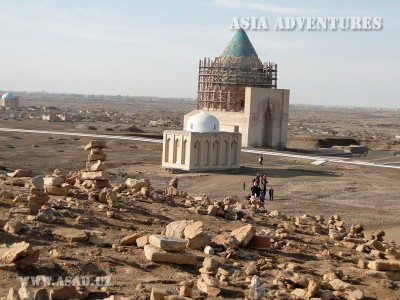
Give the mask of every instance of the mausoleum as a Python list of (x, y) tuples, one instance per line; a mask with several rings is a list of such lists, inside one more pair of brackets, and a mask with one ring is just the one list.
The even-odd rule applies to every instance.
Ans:
[(190, 171), (236, 169), (240, 167), (241, 143), (241, 134), (238, 132), (226, 132), (220, 131), (220, 124), (218, 119), (214, 116), (204, 111), (201, 111), (188, 118), (185, 130), (166, 130), (163, 134), (163, 145), (162, 166), (166, 168), (172, 168)]

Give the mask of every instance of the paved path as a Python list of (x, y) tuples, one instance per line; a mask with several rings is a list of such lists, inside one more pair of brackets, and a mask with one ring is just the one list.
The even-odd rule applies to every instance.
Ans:
[[(269, 151), (254, 149), (242, 149), (241, 152), (251, 153), (261, 155), (273, 156), (282, 157), (302, 159), (310, 160), (314, 164), (321, 165), (327, 162), (342, 164), (357, 165), (364, 166), (385, 168), (392, 169), (399, 169), (400, 171), (400, 166), (396, 166), (383, 163), (376, 163), (352, 160), (349, 160), (345, 158), (340, 159), (335, 157), (323, 156), (303, 155), (287, 153), (276, 151)], [(74, 136), (96, 138), (112, 139), (125, 140), (158, 143), (162, 144), (162, 140), (135, 136), (126, 136), (110, 135), (92, 134), (80, 133), (66, 132), (56, 131), (34, 130), (21, 129), (7, 128), (0, 128), (0, 131), (5, 132), (14, 132), (27, 133), (42, 134), (61, 135)]]

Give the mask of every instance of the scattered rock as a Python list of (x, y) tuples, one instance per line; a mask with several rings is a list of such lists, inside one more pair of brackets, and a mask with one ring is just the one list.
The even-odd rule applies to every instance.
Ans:
[(121, 245), (124, 246), (131, 246), (136, 245), (136, 240), (141, 237), (145, 236), (147, 234), (144, 232), (138, 232), (133, 234), (132, 234), (125, 237), (121, 240)]
[(167, 252), (152, 245), (145, 245), (144, 248), (145, 255), (148, 260), (154, 262), (172, 263), (177, 264), (182, 264), (195, 265), (196, 263), (196, 256), (192, 254), (188, 253), (180, 252)]
[(74, 286), (64, 286), (60, 288), (54, 288), (51, 292), (51, 299), (58, 300), (79, 299), (84, 299), (88, 297), (89, 296), (89, 292), (84, 288), (82, 288)]
[(247, 225), (232, 231), (231, 234), (238, 243), (240, 246), (245, 247), (250, 241), (254, 236), (256, 233), (256, 228), (250, 224)]
[(150, 244), (163, 250), (170, 251), (180, 251), (185, 250), (188, 242), (187, 240), (179, 238), (172, 236), (152, 235), (149, 238), (149, 242)]
[(5, 224), (4, 229), (7, 232), (11, 234), (16, 234), (20, 232), (22, 228), (22, 224), (19, 220), (13, 219), (12, 219)]
[(72, 242), (81, 242), (86, 241), (88, 240), (88, 236), (86, 235), (85, 231), (73, 228), (58, 228), (53, 231), (53, 235), (61, 238), (67, 241)]

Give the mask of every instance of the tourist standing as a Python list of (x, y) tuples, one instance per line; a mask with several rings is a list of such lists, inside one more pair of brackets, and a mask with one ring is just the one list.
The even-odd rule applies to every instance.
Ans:
[(259, 165), (262, 165), (263, 163), (263, 157), (264, 156), (260, 155), (259, 160)]
[(270, 202), (271, 201), (273, 201), (274, 195), (274, 191), (272, 186), (269, 191)]

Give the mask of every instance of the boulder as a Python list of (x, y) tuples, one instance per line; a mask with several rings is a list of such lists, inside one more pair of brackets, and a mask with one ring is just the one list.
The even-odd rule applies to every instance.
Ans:
[(334, 279), (330, 281), (329, 280), (329, 284), (332, 289), (336, 291), (342, 291), (353, 290), (355, 289), (354, 286), (339, 279)]
[(201, 221), (199, 221), (187, 225), (184, 230), (184, 236), (189, 242), (188, 244), (189, 248), (198, 250), (202, 250), (211, 243), (211, 233), (205, 232), (203, 229), (203, 224)]
[(370, 248), (372, 248), (379, 251), (385, 252), (386, 249), (380, 241), (376, 240), (371, 240), (369, 241), (364, 245)]
[(271, 247), (271, 240), (269, 236), (265, 235), (254, 235), (252, 239), (250, 241), (247, 246), (248, 248), (261, 249), (267, 249)]
[(121, 245), (124, 246), (131, 246), (136, 245), (136, 240), (141, 237), (145, 236), (147, 234), (144, 232), (138, 232), (133, 234), (132, 234), (125, 237), (121, 240)]
[(7, 232), (11, 234), (16, 234), (20, 232), (22, 228), (22, 224), (19, 220), (15, 219), (11, 219), (13, 220), (10, 220), (5, 224), (4, 229)]
[(165, 190), (165, 194), (169, 196), (179, 196), (179, 190), (176, 188), (172, 186), (168, 186)]
[(299, 288), (297, 288), (290, 293), (295, 296), (297, 300), (298, 298), (302, 299), (304, 298), (307, 292), (306, 290)]
[(149, 261), (156, 262), (170, 263), (179, 264), (192, 265), (196, 265), (196, 256), (192, 254), (183, 252), (167, 252), (152, 245), (147, 245), (145, 246), (144, 247), (144, 252), (146, 257)]
[(92, 149), (93, 148), (97, 148), (101, 149), (106, 148), (106, 144), (105, 141), (101, 140), (92, 140), (84, 147), (85, 151), (88, 151)]
[(11, 191), (5, 190), (1, 190), (0, 193), (0, 198), (7, 199), (11, 199), (15, 198), (14, 192), (13, 194)]
[(34, 296), (34, 300), (50, 300), (50, 296), (49, 291), (45, 288), (41, 288), (37, 290), (36, 289)]
[(149, 236), (147, 235), (145, 235), (136, 239), (136, 243), (137, 247), (142, 248), (146, 245), (149, 244)]
[(106, 165), (100, 160), (96, 160), (98, 161), (90, 161), (86, 163), (86, 168), (87, 170), (92, 172), (101, 171), (106, 171)]
[(6, 298), (3, 299), (8, 300), (22, 300), (19, 295), (17, 291), (13, 288), (10, 288)]
[(203, 231), (194, 237), (189, 239), (188, 240), (188, 246), (190, 249), (197, 250), (202, 250), (207, 246), (211, 244), (212, 236), (213, 235), (209, 232), (207, 232)]
[(207, 284), (202, 277), (200, 277), (197, 282), (197, 288), (202, 292), (206, 294), (211, 297), (215, 297), (219, 295), (221, 293), (221, 289), (217, 287), (213, 286)]
[(89, 242), (97, 246), (102, 247), (112, 246), (112, 241), (107, 237), (100, 234), (95, 233), (97, 232), (92, 232), (89, 238)]
[(151, 235), (149, 238), (149, 244), (159, 248), (163, 250), (170, 251), (180, 251), (185, 250), (187, 245), (188, 241), (184, 239), (172, 236), (155, 235)]
[(371, 270), (382, 271), (400, 271), (400, 261), (396, 260), (389, 260), (377, 259), (379, 260), (369, 262), (368, 264), (368, 268)]
[(44, 185), (54, 186), (57, 187), (61, 187), (64, 182), (65, 182), (65, 178), (62, 176), (47, 176), (43, 178), (44, 182)]
[(71, 242), (79, 242), (86, 241), (88, 240), (88, 236), (86, 235), (85, 231), (73, 228), (58, 228), (53, 231), (53, 235), (61, 238), (64, 240)]
[(18, 259), (29, 255), (33, 253), (34, 251), (30, 244), (23, 241), (24, 242), (16, 243), (12, 244), (3, 254), (0, 258), (0, 260), (8, 264), (12, 263)]
[(85, 288), (81, 288), (76, 286), (65, 286), (58, 288), (54, 288), (51, 292), (51, 299), (58, 300), (79, 299), (84, 299), (88, 297), (89, 293)]
[(39, 257), (40, 253), (39, 249), (36, 249), (30, 254), (17, 260), (14, 262), (16, 266), (18, 269), (22, 270), (30, 266), (31, 266), (39, 260)]
[(207, 209), (208, 214), (212, 216), (216, 216), (217, 214), (218, 207), (215, 205), (209, 205)]
[(175, 221), (170, 223), (166, 226), (166, 230), (165, 235), (170, 236), (174, 236), (180, 238), (184, 238), (184, 231), (187, 225), (194, 223), (194, 221), (192, 220), (182, 220), (180, 221)]
[(41, 190), (43, 190), (44, 184), (44, 180), (42, 176), (37, 176), (31, 179), (31, 183), (34, 189)]
[(69, 191), (69, 187), (65, 186), (57, 186), (47, 185), (46, 184), (45, 189), (48, 195), (61, 196), (67, 196)]
[(34, 300), (34, 292), (26, 286), (24, 285), (22, 285), (18, 292), (19, 295), (22, 300)]
[(350, 292), (349, 293), (348, 298), (346, 299), (351, 300), (363, 300), (364, 298), (364, 292), (360, 290), (355, 290)]
[(129, 178), (126, 180), (126, 184), (128, 188), (134, 189), (139, 191), (142, 187), (149, 187), (150, 185), (150, 181), (147, 179), (139, 179), (141, 180)]
[(81, 175), (83, 180), (109, 180), (109, 175), (107, 171), (96, 171), (92, 172), (82, 172), (82, 174)]
[(233, 236), (240, 246), (245, 247), (250, 241), (254, 236), (256, 233), (256, 228), (250, 224), (247, 225), (232, 231), (230, 235)]
[(32, 177), (33, 175), (33, 174), (32, 170), (28, 169), (18, 169), (11, 173), (7, 173), (8, 176), (13, 177)]

